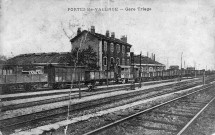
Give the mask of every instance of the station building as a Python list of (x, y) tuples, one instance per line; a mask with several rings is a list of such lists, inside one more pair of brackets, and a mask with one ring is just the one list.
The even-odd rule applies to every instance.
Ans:
[(127, 43), (127, 37), (123, 36), (119, 39), (115, 37), (115, 33), (113, 32), (110, 33), (107, 29), (105, 35), (97, 33), (96, 34), (95, 28), (96, 27), (92, 26), (90, 31), (85, 30), (81, 31), (81, 28), (78, 28), (77, 33), (77, 34), (74, 38), (70, 40), (73, 49), (77, 47), (81, 49), (86, 49), (90, 45), (97, 54), (98, 60), (97, 65), (99, 66), (100, 70), (110, 70), (116, 67), (122, 67), (120, 68), (128, 67), (130, 68), (131, 63), (130, 54), (130, 50), (132, 46), (131, 44)]
[[(98, 59), (97, 63), (100, 71), (115, 71), (116, 73), (131, 72), (131, 65), (134, 65), (135, 69), (139, 69), (140, 65), (140, 56), (135, 54), (131, 61), (131, 49), (132, 45), (127, 42), (127, 36), (123, 35), (120, 39), (116, 38), (114, 32), (109, 33), (108, 29), (105, 34), (96, 33), (94, 25), (93, 27), (92, 25), (90, 30), (85, 30), (81, 31), (81, 28), (78, 28), (76, 36), (70, 40), (73, 49), (77, 47), (81, 49), (86, 49), (90, 46), (96, 52)], [(40, 65), (38, 66), (51, 64), (54, 65), (69, 65), (71, 61), (70, 57), (67, 56), (72, 54), (69, 52), (55, 52), (51, 53), (40, 53), (22, 54), (14, 57), (8, 60), (6, 64), (23, 65)], [(165, 65), (155, 61), (155, 55), (152, 59), (147, 56), (141, 56), (141, 68), (142, 72), (152, 72), (161, 71), (165, 69)]]
[(141, 56), (141, 64), (140, 61), (140, 55), (134, 55), (134, 66), (140, 68), (141, 66), (141, 72), (145, 72), (148, 73), (152, 72), (161, 71), (165, 70), (165, 65), (156, 61), (155, 59), (155, 55), (151, 55), (153, 56), (151, 58), (147, 56)]

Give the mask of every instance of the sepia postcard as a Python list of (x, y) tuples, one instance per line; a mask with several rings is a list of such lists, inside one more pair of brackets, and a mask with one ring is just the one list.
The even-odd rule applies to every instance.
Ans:
[[(0, 0), (0, 111), (0, 135), (14, 134), (35, 134), (50, 135), (103, 134), (130, 135), (137, 134), (162, 135), (171, 134), (200, 134), (215, 135), (214, 123), (215, 101), (210, 99), (215, 95), (214, 91), (215, 55), (215, 0)], [(196, 89), (208, 89), (209, 93), (200, 94), (195, 97), (188, 97), (159, 108), (158, 104), (170, 102), (174, 98), (180, 97)], [(210, 109), (203, 112), (203, 105), (207, 102)], [(151, 107), (152, 111), (145, 111)]]

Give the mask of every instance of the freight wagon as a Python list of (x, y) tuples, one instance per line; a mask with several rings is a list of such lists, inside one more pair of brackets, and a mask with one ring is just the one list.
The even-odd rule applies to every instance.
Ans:
[(85, 85), (86, 85), (90, 84), (88, 83), (95, 84), (98, 82), (100, 84), (106, 83), (110, 81), (115, 81), (116, 76), (114, 72), (112, 71), (85, 71)]
[[(135, 80), (136, 82), (140, 80), (140, 75), (139, 71), (137, 67), (131, 67), (129, 66), (121, 68), (117, 72), (111, 71), (90, 71), (83, 67), (77, 67), (75, 68), (71, 66), (57, 65), (46, 65), (42, 67), (37, 65), (39, 68), (25, 68), (25, 71), (19, 67), (15, 67), (9, 68), (9, 66), (5, 69), (1, 67), (0, 78), (0, 87), (2, 87), (3, 93), (12, 93), (21, 90), (30, 91), (37, 90), (43, 88), (61, 89), (65, 88), (76, 87), (81, 84), (83, 85), (94, 84), (94, 85), (98, 83), (100, 84), (112, 82), (119, 83), (126, 83), (130, 80)], [(184, 77), (193, 77), (201, 75), (204, 73), (204, 70), (176, 70), (172, 69), (170, 70), (166, 70), (154, 72), (141, 72), (141, 80), (144, 81), (154, 80), (167, 79), (176, 78), (181, 76)], [(207, 75), (212, 74), (206, 71)], [(134, 72), (130, 69), (134, 68)]]
[(77, 85), (79, 83), (83, 83), (85, 80), (85, 67), (77, 67), (75, 68), (71, 66), (56, 66), (50, 65), (46, 67), (45, 68), (45, 73), (49, 74), (48, 75), (48, 80), (47, 80), (48, 85), (55, 89), (70, 88), (72, 84), (73, 85)]
[[(90, 83), (94, 83), (99, 82), (100, 84), (107, 81), (113, 81), (115, 78), (114, 72), (108, 71), (109, 72), (99, 71), (88, 71), (83, 67), (77, 67), (75, 68), (71, 66), (55, 65), (47, 65), (49, 66), (44, 66), (44, 68), (43, 73), (39, 72), (32, 72), (34, 71), (29, 72), (25, 71), (24, 74), (21, 69), (18, 73), (17, 71), (17, 67), (16, 66), (15, 71), (13, 68), (1, 69), (0, 80), (0, 87), (2, 87), (3, 93), (12, 93), (18, 91), (34, 91), (38, 89), (44, 88), (61, 89), (73, 87), (77, 87), (78, 84), (88, 85), (86, 84)], [(10, 70), (10, 72), (7, 71)]]

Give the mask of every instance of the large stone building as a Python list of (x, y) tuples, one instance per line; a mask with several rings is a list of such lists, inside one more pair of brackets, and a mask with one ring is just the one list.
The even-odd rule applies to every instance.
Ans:
[(95, 32), (95, 27), (93, 26), (91, 26), (91, 30), (89, 31), (85, 30), (81, 31), (80, 27), (79, 29), (78, 27), (77, 34), (74, 38), (70, 40), (71, 42), (72, 48), (74, 48), (78, 47), (82, 49), (86, 49), (89, 46), (91, 46), (96, 53), (97, 53), (98, 61), (97, 65), (100, 67), (100, 70), (110, 70), (114, 68), (115, 67), (122, 66), (120, 67), (126, 66), (130, 66), (130, 49), (132, 45), (128, 43), (127, 42), (127, 38), (126, 36), (122, 36), (121, 39), (117, 39), (114, 32), (111, 33), (111, 36), (109, 30), (108, 32), (107, 30), (105, 35), (101, 34)]

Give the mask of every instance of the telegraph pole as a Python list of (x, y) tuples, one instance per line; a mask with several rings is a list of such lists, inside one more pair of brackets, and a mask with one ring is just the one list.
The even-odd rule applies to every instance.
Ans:
[(182, 61), (183, 51), (181, 54), (181, 75), (180, 80), (182, 80)]
[(205, 85), (205, 69), (203, 72), (203, 85)]
[(141, 65), (141, 61), (142, 57), (141, 59), (142, 55), (142, 50), (140, 53), (140, 68), (139, 75), (139, 79), (140, 83), (139, 81), (140, 85), (140, 89), (141, 87), (141, 81), (142, 83), (141, 76), (141, 72), (142, 68)]
[(184, 62), (184, 69), (186, 69), (185, 63), (185, 59)]
[(182, 68), (182, 61), (183, 51), (181, 54), (181, 70)]
[(109, 69), (108, 64), (109, 66), (108, 61), (108, 56), (107, 59), (107, 63), (106, 76), (106, 84), (108, 88), (108, 67)]
[(196, 79), (196, 72), (197, 68), (196, 65), (196, 61), (194, 64), (195, 69), (194, 67), (195, 77)]
[(167, 57), (167, 68), (166, 66), (167, 70), (169, 66), (169, 59)]
[(131, 70), (133, 75), (133, 79), (131, 83), (131, 90), (135, 90), (135, 87), (134, 78), (135, 80), (134, 75), (134, 52), (130, 52), (131, 64)]

